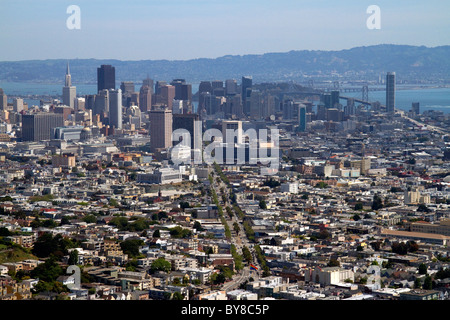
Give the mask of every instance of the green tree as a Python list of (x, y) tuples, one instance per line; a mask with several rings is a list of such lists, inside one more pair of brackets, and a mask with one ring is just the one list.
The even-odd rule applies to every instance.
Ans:
[(171, 269), (171, 263), (163, 258), (162, 257), (157, 259), (151, 264), (151, 268), (150, 269), (152, 273), (159, 271), (169, 272)]
[(424, 280), (423, 287), (424, 290), (431, 290), (432, 288), (432, 280), (431, 276), (427, 275)]
[(383, 203), (382, 199), (378, 195), (374, 195), (372, 205), (372, 210), (378, 210), (382, 208), (383, 208)]
[(264, 210), (267, 209), (267, 205), (265, 201), (266, 200), (260, 200), (259, 205), (260, 208)]
[(129, 255), (132, 257), (136, 257), (140, 255), (139, 248), (145, 243), (140, 239), (128, 239), (120, 243), (120, 246), (124, 253)]
[(423, 263), (421, 263), (418, 268), (418, 273), (422, 275), (428, 274), (427, 273), (427, 265)]
[(363, 203), (359, 202), (358, 201), (355, 205), (354, 210), (359, 210), (357, 211), (363, 210)]
[(76, 265), (78, 262), (78, 251), (76, 250), (72, 250), (70, 253), (68, 263), (70, 265)]

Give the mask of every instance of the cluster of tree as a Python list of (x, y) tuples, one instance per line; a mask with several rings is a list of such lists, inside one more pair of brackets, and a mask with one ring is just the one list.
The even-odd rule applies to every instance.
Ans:
[(218, 273), (214, 273), (210, 276), (210, 280), (211, 284), (215, 285), (219, 285), (224, 283), (227, 279), (231, 279), (234, 273), (229, 267), (224, 266), (220, 266), (218, 267), (219, 271)]
[(247, 237), (250, 241), (255, 242), (255, 233), (250, 223), (246, 220), (243, 223), (244, 230)]
[(172, 238), (187, 238), (191, 236), (192, 235), (192, 231), (188, 229), (180, 227), (181, 226), (177, 226), (173, 228), (171, 228), (170, 227), (169, 232)]
[(68, 254), (68, 248), (75, 248), (79, 246), (77, 242), (70, 239), (59, 234), (54, 236), (50, 233), (46, 232), (39, 236), (34, 245), (32, 251), (34, 255), (40, 258), (44, 258), (54, 256), (58, 258), (62, 258), (63, 256)]
[(383, 208), (383, 201), (381, 197), (377, 195), (374, 195), (372, 205), (372, 210), (378, 210), (382, 208)]
[(317, 188), (324, 189), (328, 187), (328, 184), (322, 181), (318, 182), (315, 186)]
[(143, 244), (144, 246), (144, 241), (140, 239), (127, 239), (119, 244), (123, 252), (133, 258), (141, 256), (139, 249)]
[(171, 271), (172, 267), (170, 262), (161, 257), (152, 262), (150, 269), (150, 271), (152, 274), (158, 272), (158, 271), (162, 271), (167, 273)]
[(263, 271), (263, 277), (266, 277), (271, 275), (270, 269), (267, 264), (266, 258), (259, 245), (256, 245), (254, 246), (256, 257)]
[(269, 179), (264, 181), (263, 184), (265, 186), (269, 186), (267, 187), (274, 188), (280, 186), (281, 184), (280, 182), (272, 178)]
[(109, 224), (115, 226), (121, 231), (139, 232), (145, 230), (149, 228), (151, 224), (147, 219), (143, 218), (139, 218), (135, 220), (129, 220), (128, 218), (124, 217), (114, 217), (110, 222)]
[(419, 247), (417, 243), (414, 241), (407, 241), (406, 243), (400, 242), (395, 242), (391, 244), (392, 253), (393, 252), (401, 255), (405, 255), (409, 252), (414, 252), (418, 251)]
[(447, 268), (445, 269), (441, 267), (435, 274), (435, 279), (445, 279), (450, 278), (450, 268)]
[(232, 244), (231, 247), (230, 251), (233, 257), (235, 265), (235, 269), (237, 270), (241, 270), (243, 267), (243, 256), (238, 253), (234, 244)]

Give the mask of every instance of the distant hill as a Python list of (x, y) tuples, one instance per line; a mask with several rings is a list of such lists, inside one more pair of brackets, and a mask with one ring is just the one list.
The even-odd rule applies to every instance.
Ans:
[[(78, 59), (70, 60), (70, 68), (74, 85), (84, 83), (96, 83), (96, 69), (102, 64), (113, 64), (116, 68), (116, 81), (141, 81), (148, 76), (156, 80), (170, 81), (175, 78), (183, 78), (192, 83), (197, 83), (202, 80), (227, 79), (239, 79), (244, 75), (252, 75), (255, 82), (286, 81), (290, 80), (297, 81), (302, 79), (303, 75), (312, 75), (330, 78), (335, 74), (353, 79), (374, 80), (389, 71), (397, 71), (398, 79), (417, 80), (437, 80), (450, 82), (450, 46), (444, 46), (431, 48), (423, 46), (391, 45), (377, 45), (338, 51), (293, 51), (282, 53), (270, 53), (258, 55), (226, 56), (213, 59), (204, 58), (188, 60), (152, 60), (130, 61), (90, 59)], [(35, 82), (63, 83), (65, 68), (67, 60), (60, 59), (34, 60), (10, 62), (0, 62), (0, 81)]]

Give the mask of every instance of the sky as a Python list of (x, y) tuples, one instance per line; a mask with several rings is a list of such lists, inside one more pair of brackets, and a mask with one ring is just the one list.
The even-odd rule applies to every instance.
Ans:
[[(446, 0), (389, 0), (271, 0), (69, 0), (0, 0), (0, 61), (88, 58), (130, 60), (186, 60), (200, 58), (214, 58), (229, 55), (261, 54), (272, 52), (287, 52), (293, 50), (341, 50), (361, 46), (389, 44), (422, 45), (432, 47), (450, 44), (450, 1)], [(373, 4), (380, 8), (380, 29), (369, 29), (366, 22), (373, 15), (366, 10)], [(73, 11), (67, 12), (67, 8), (75, 4), (80, 10), (76, 20), (72, 20)], [(67, 25), (68, 18), (72, 22), (79, 21), (79, 29), (70, 29)]]

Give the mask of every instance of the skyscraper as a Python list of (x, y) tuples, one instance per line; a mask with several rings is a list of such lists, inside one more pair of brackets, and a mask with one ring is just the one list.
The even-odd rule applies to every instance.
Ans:
[(234, 95), (238, 93), (237, 90), (237, 81), (234, 79), (227, 79), (225, 82), (225, 92), (227, 96), (230, 95)]
[(64, 124), (63, 114), (60, 114), (43, 112), (41, 113), (31, 114), (22, 116), (22, 141), (33, 141), (50, 140), (52, 136), (53, 130), (54, 128), (63, 126)]
[(110, 65), (101, 65), (101, 67), (97, 69), (97, 86), (98, 90), (96, 91), (98, 92), (104, 89), (115, 89), (115, 67), (114, 67)]
[[(194, 147), (201, 148), (202, 138), (201, 125), (199, 129), (196, 125), (196, 121), (200, 121), (198, 114), (173, 114), (173, 122), (172, 127), (173, 131), (180, 129), (186, 129), (190, 134), (191, 139), (190, 146), (193, 150)], [(197, 138), (197, 143), (194, 142)]]
[(395, 72), (388, 72), (386, 78), (386, 111), (389, 113), (394, 113), (395, 107), (395, 97), (396, 83), (396, 79), (395, 81), (396, 76)]
[(420, 113), (420, 103), (418, 102), (413, 102), (412, 105), (412, 111), (415, 115), (419, 115)]
[(62, 96), (63, 104), (68, 106), (73, 109), (74, 107), (74, 100), (76, 97), (76, 87), (72, 86), (71, 80), (71, 76), (69, 67), (69, 63), (67, 63), (66, 73), (65, 78), (65, 84), (63, 88)]
[(140, 90), (139, 95), (139, 107), (141, 111), (142, 112), (146, 112), (151, 110), (152, 104), (153, 87), (148, 85), (143, 85)]
[(7, 108), (7, 96), (4, 92), (2, 88), (0, 88), (0, 110), (6, 110)]
[(244, 113), (248, 115), (250, 112), (250, 100), (252, 85), (252, 77), (250, 76), (244, 76), (243, 78), (242, 76), (241, 91), (241, 95)]
[(122, 92), (121, 88), (116, 90), (109, 90), (109, 123), (110, 127), (114, 127), (117, 129), (122, 129)]
[(153, 110), (149, 112), (150, 130), (150, 140), (151, 150), (154, 152), (160, 149), (166, 149), (172, 146), (172, 114), (171, 110), (165, 109), (161, 110)]
[(303, 132), (307, 131), (306, 130), (306, 106), (303, 104), (299, 104), (298, 109), (298, 118), (299, 124), (298, 131)]

